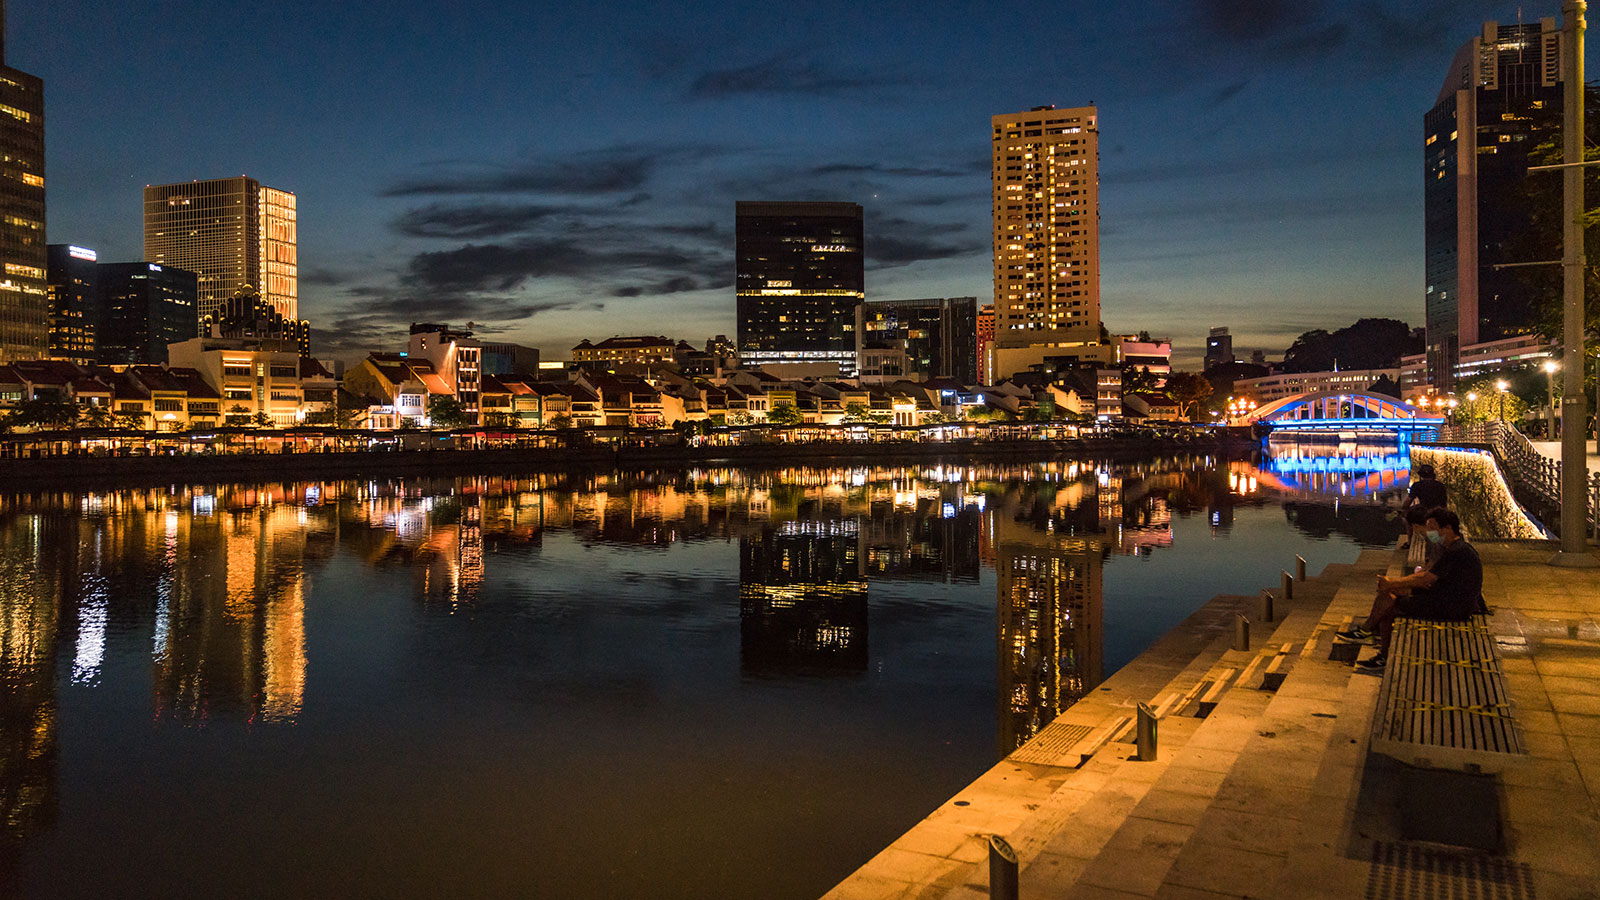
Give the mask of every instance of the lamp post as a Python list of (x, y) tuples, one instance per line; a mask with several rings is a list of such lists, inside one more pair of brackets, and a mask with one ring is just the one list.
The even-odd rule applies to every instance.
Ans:
[(1547, 377), (1547, 406), (1545, 412), (1548, 419), (1548, 424), (1546, 432), (1547, 439), (1554, 440), (1556, 435), (1556, 415), (1555, 398), (1553, 386), (1553, 373), (1561, 367), (1553, 360), (1547, 360), (1541, 365)]
[(1504, 399), (1509, 387), (1509, 383), (1502, 379), (1496, 381), (1495, 386), (1499, 395), (1499, 413), (1498, 417), (1502, 424), (1505, 420), (1504, 411)]

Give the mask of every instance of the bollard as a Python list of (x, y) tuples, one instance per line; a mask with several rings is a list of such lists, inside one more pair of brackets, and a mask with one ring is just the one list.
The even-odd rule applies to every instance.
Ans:
[(1294, 581), (1291, 575), (1286, 571), (1281, 571), (1281, 590), (1283, 598), (1287, 600), (1293, 598), (1294, 592)]
[(1302, 556), (1296, 555), (1296, 581), (1304, 582), (1307, 578), (1307, 562)]
[(1157, 717), (1147, 703), (1140, 702), (1137, 708), (1136, 741), (1137, 754), (1140, 761), (1155, 761), (1157, 754)]
[(1261, 620), (1265, 622), (1274, 622), (1274, 605), (1275, 599), (1272, 593), (1268, 590), (1263, 589), (1260, 595), (1260, 603), (1261, 607), (1260, 616)]
[(1247, 617), (1242, 613), (1237, 613), (1236, 618), (1236, 631), (1233, 649), (1240, 651), (1248, 651), (1250, 647), (1250, 623)]
[(989, 839), (990, 900), (1018, 900), (1018, 859), (1014, 850), (1004, 838), (997, 834), (990, 834)]

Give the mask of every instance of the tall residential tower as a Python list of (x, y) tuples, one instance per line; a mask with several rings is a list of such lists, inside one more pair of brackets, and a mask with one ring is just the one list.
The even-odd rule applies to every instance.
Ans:
[(1062, 109), (1046, 106), (1019, 113), (995, 116), (992, 120), (992, 143), (995, 336), (984, 369), (998, 379), (1028, 369), (1112, 362), (1113, 350), (1103, 339), (1100, 318), (1098, 136), (1096, 107)]
[(144, 247), (146, 261), (195, 272), (198, 277), (198, 317), (213, 316), (225, 301), (246, 285), (259, 290), (264, 300), (289, 320), (298, 319), (297, 288), (297, 212), (295, 194), (260, 185), (255, 179), (242, 177), (153, 186), (144, 188)]
[(1524, 188), (1530, 151), (1546, 141), (1559, 141), (1563, 105), (1562, 64), (1563, 37), (1554, 18), (1528, 24), (1502, 25), (1491, 21), (1456, 53), (1433, 108), (1424, 115), (1426, 336), (1429, 382), (1441, 390), (1452, 389), (1463, 347), (1530, 334), (1536, 327), (1535, 291), (1528, 268), (1494, 268), (1498, 264), (1560, 259), (1560, 231), (1542, 246), (1531, 246), (1527, 239), (1534, 216)]
[(16, 360), (43, 359), (49, 351), (50, 312), (46, 281), (44, 110), (42, 80), (5, 65), (5, 4), (0, 0), (0, 267), (0, 363)]
[(837, 365), (839, 374), (854, 375), (856, 368), (856, 308), (864, 298), (863, 207), (853, 203), (827, 202), (738, 202), (736, 209), (736, 279), (739, 356), (744, 365)]

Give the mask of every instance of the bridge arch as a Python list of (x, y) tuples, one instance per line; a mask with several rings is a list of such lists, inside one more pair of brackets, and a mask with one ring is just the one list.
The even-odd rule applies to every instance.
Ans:
[(1386, 430), (1399, 429), (1432, 428), (1444, 423), (1442, 418), (1428, 415), (1426, 411), (1390, 396), (1357, 391), (1324, 391), (1299, 394), (1264, 405), (1232, 420), (1232, 424), (1247, 425), (1261, 423), (1273, 428), (1322, 429), (1358, 428), (1365, 426)]

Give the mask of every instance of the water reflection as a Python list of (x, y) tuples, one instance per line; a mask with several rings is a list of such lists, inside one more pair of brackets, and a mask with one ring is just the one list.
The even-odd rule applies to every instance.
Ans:
[[(1013, 751), (1107, 674), (1105, 572), (1115, 559), (1177, 551), (1175, 523), (1199, 518), (1211, 534), (1227, 534), (1238, 510), (1280, 506), (1285, 523), (1310, 536), (1343, 535), (1378, 546), (1394, 537), (1378, 495), (1404, 487), (1404, 470), (1336, 463), (1302, 479), (1303, 455), (1230, 462), (1201, 457), (1117, 464), (1070, 461), (1008, 465), (731, 469), (180, 487), (0, 496), (0, 877), (17, 857), (20, 839), (56, 828), (63, 708), (113, 690), (121, 707), (150, 698), (140, 717), (152, 728), (196, 732), (224, 722), (258, 735), (305, 725), (309, 711), (341, 689), (336, 660), (313, 656), (316, 610), (352, 594), (371, 610), (402, 605), (427, 612), (433, 628), (508, 627), (510, 597), (526, 607), (530, 590), (603, 610), (622, 576), (613, 571), (546, 586), (535, 567), (549, 544), (625, 552), (642, 569), (675, 547), (729, 545), (720, 582), (738, 586), (704, 599), (737, 620), (738, 676), (754, 684), (814, 683), (864, 691), (881, 665), (870, 627), (885, 604), (955, 592), (974, 598), (992, 576), (995, 632), (957, 638), (993, 644), (997, 669), (992, 687), (999, 753)], [(409, 596), (374, 592), (380, 583), (409, 585)], [(877, 637), (904, 646), (893, 620)]]

